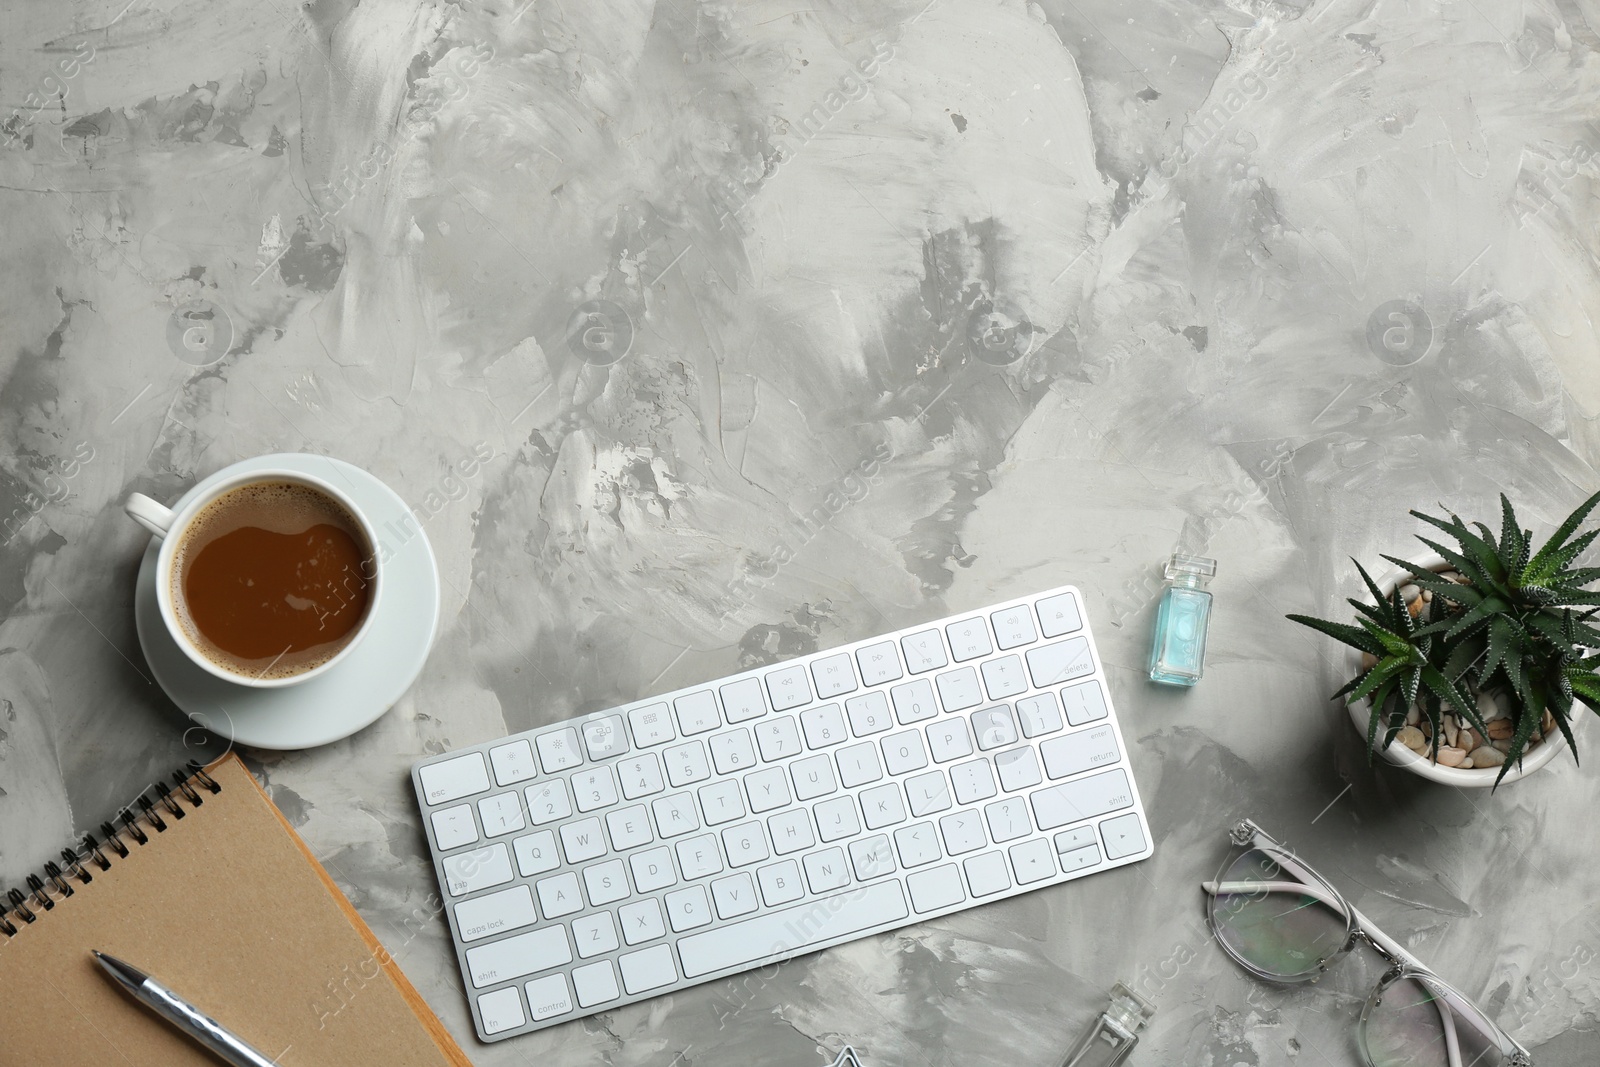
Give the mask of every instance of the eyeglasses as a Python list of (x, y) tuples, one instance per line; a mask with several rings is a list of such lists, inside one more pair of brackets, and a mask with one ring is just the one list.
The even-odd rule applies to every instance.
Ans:
[(1218, 942), (1229, 955), (1258, 978), (1282, 984), (1313, 982), (1360, 940), (1368, 944), (1392, 965), (1364, 1004), (1359, 1023), (1358, 1044), (1367, 1067), (1532, 1067), (1531, 1055), (1463, 994), (1454, 989), (1351, 906), (1326, 880), (1248, 819), (1229, 834), (1235, 849), (1215, 881), (1202, 884), (1208, 895), (1208, 919)]

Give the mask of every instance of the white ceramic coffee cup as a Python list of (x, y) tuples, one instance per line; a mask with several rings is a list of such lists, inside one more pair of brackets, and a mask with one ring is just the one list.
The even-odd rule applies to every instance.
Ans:
[[(181, 499), (175, 511), (140, 493), (131, 493), (124, 505), (126, 513), (162, 541), (156, 568), (156, 588), (161, 617), (177, 645), (201, 668), (226, 681), (257, 688), (278, 688), (302, 683), (330, 671), (348, 656), (365, 635), (377, 613), (382, 587), (382, 567), (377, 548), (379, 540), (369, 519), (348, 495), (321, 479), (286, 469), (257, 469), (221, 481), (191, 499)], [(173, 572), (177, 549), (193, 520), (210, 504), (230, 492), (246, 486), (267, 483), (285, 483), (307, 487), (321, 493), (337, 503), (357, 522), (369, 553), (368, 602), (364, 618), (342, 648), (329, 659), (303, 672), (281, 677), (261, 677), (234, 671), (208, 657), (195, 643), (180, 619), (173, 597)]]

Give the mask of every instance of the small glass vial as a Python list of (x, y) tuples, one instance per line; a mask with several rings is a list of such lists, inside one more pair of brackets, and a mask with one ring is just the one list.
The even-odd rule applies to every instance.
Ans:
[(1176, 552), (1165, 566), (1167, 585), (1159, 605), (1150, 663), (1150, 679), (1168, 685), (1192, 686), (1201, 678), (1212, 594), (1204, 588), (1216, 571), (1216, 560)]
[(1154, 1014), (1154, 1006), (1119, 981), (1110, 990), (1110, 1004), (1068, 1054), (1060, 1067), (1112, 1067), (1122, 1063), (1137, 1043), (1139, 1033)]

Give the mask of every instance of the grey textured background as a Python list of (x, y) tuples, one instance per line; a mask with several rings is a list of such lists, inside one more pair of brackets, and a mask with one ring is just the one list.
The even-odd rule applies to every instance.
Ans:
[[(1503, 487), (1541, 532), (1597, 484), (1600, 8), (1593, 0), (1144, 0), (765, 2), (277, 0), (8, 0), (0, 14), (0, 448), (0, 881), (10, 884), (204, 743), (149, 680), (132, 627), (132, 583), (145, 536), (119, 510), (130, 490), (168, 498), (235, 459), (282, 449), (334, 454), (375, 471), (423, 514), (444, 578), (441, 638), (411, 694), (359, 736), (315, 751), (245, 755), (478, 1064), (811, 1064), (850, 1041), (875, 1065), (1054, 1064), (1118, 977), (1139, 985), (1160, 1008), (1136, 1064), (1355, 1064), (1352, 1024), (1378, 965), (1357, 959), (1314, 989), (1281, 992), (1251, 984), (1206, 940), (1197, 881), (1216, 873), (1229, 821), (1249, 813), (1314, 859), (1373, 917), (1485, 1005), (1548, 1065), (1594, 1064), (1600, 1045), (1600, 785), (1569, 759), (1495, 795), (1470, 795), (1365, 766), (1354, 732), (1327, 698), (1346, 668), (1333, 646), (1281, 620), (1288, 610), (1335, 611), (1355, 586), (1346, 556), (1407, 549), (1416, 505), (1488, 517)], [(435, 890), (405, 772), (415, 757), (1067, 581), (1084, 588), (1159, 844), (1152, 862), (793, 962), (770, 976), (712, 985), (491, 1047), (474, 1043), (442, 921), (418, 922)], [(1177, 545), (1221, 560), (1207, 679), (1191, 693), (1158, 692), (1142, 680), (1157, 565)], [(625, 359), (599, 367), (564, 339), (568, 316), (595, 298), (620, 307), (635, 335)], [(969, 340), (970, 318), (990, 310), (1028, 322), (1010, 363)], [(848, 475), (882, 445), (893, 454), (869, 484)], [(798, 517), (821, 504), (831, 516), (819, 533), (797, 537)], [(495, 456), (469, 479), (450, 472), (478, 447)]]

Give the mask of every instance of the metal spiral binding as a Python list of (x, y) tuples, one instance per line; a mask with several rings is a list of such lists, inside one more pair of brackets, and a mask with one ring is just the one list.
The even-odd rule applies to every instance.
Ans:
[(109, 872), (114, 858), (127, 858), (132, 851), (130, 844), (141, 847), (151, 842), (151, 832), (163, 834), (171, 823), (186, 817), (187, 811), (180, 799), (193, 809), (203, 806), (206, 794), (219, 794), (223, 789), (197, 761), (191, 760), (170, 776), (178, 791), (159, 780), (111, 819), (100, 824), (100, 836), (86, 832), (79, 846), (60, 849), (61, 863), (47, 861), (43, 866), (43, 875), (31, 874), (25, 878), (26, 890), (13, 887), (0, 896), (0, 934), (11, 937), (78, 891), (71, 879), (88, 886), (95, 878), (90, 866)]

